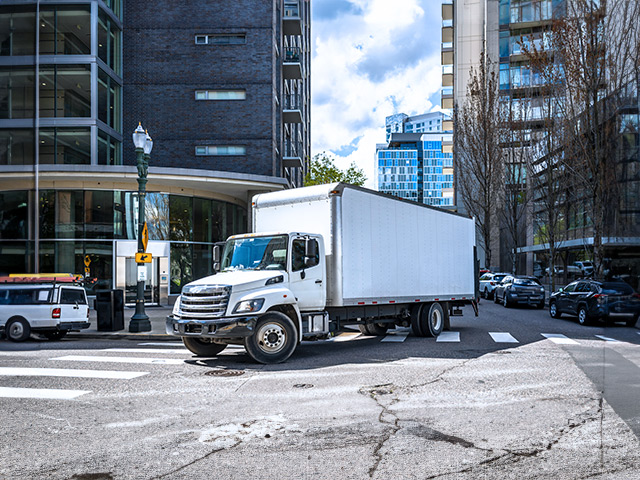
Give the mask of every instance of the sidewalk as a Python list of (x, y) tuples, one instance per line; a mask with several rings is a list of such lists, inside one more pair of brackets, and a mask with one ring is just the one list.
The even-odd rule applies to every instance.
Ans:
[(87, 338), (105, 338), (126, 339), (149, 340), (174, 340), (178, 342), (179, 338), (166, 334), (165, 327), (166, 317), (172, 312), (172, 307), (154, 306), (145, 308), (145, 313), (149, 318), (151, 325), (151, 331), (148, 332), (134, 333), (129, 332), (129, 326), (131, 319), (135, 312), (135, 308), (131, 307), (125, 307), (124, 312), (124, 329), (119, 331), (97, 331), (97, 312), (93, 309), (90, 310), (89, 318), (91, 326), (87, 329), (79, 331), (69, 332), (68, 336)]

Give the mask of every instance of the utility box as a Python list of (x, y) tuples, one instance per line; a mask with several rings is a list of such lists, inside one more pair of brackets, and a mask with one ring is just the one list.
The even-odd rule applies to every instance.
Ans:
[(124, 329), (124, 296), (122, 290), (114, 289), (112, 290), (102, 290), (96, 292), (97, 328), (98, 331), (118, 331)]

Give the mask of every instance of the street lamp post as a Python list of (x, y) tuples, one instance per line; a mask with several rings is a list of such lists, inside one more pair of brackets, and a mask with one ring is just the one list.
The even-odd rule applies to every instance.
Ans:
[[(133, 133), (133, 140), (135, 147), (137, 160), (138, 182), (138, 204), (139, 208), (138, 223), (138, 253), (144, 253), (145, 249), (143, 242), (143, 230), (145, 223), (145, 201), (148, 165), (153, 144), (152, 139), (140, 124)], [(148, 317), (145, 312), (144, 290), (145, 280), (140, 278), (138, 273), (136, 305), (136, 310), (130, 321), (129, 332), (144, 332), (151, 331), (151, 325)], [(147, 266), (143, 263), (137, 263), (138, 271)]]

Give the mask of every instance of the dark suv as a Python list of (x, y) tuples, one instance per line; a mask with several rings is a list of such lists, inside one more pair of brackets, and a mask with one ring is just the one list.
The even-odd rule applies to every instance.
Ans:
[(537, 308), (544, 308), (545, 300), (545, 293), (544, 288), (535, 277), (531, 277), (507, 275), (496, 287), (494, 293), (494, 303), (502, 303), (506, 308), (516, 304), (526, 304), (535, 306)]
[(564, 288), (552, 294), (550, 298), (549, 309), (550, 315), (554, 318), (558, 318), (564, 313), (577, 316), (580, 325), (587, 325), (593, 320), (625, 321), (627, 326), (633, 327), (636, 323), (640, 314), (640, 295), (633, 290), (627, 283), (620, 281), (612, 281), (602, 282), (590, 280), (579, 280), (569, 284)]

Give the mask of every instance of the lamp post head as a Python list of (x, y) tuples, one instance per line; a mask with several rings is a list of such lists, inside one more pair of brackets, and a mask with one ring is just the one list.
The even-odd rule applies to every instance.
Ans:
[(134, 145), (136, 149), (144, 149), (146, 142), (146, 134), (143, 128), (139, 122), (138, 127), (134, 131), (132, 136)]
[(153, 141), (151, 137), (149, 136), (148, 132), (145, 131), (145, 135), (144, 154), (149, 156), (153, 147)]

